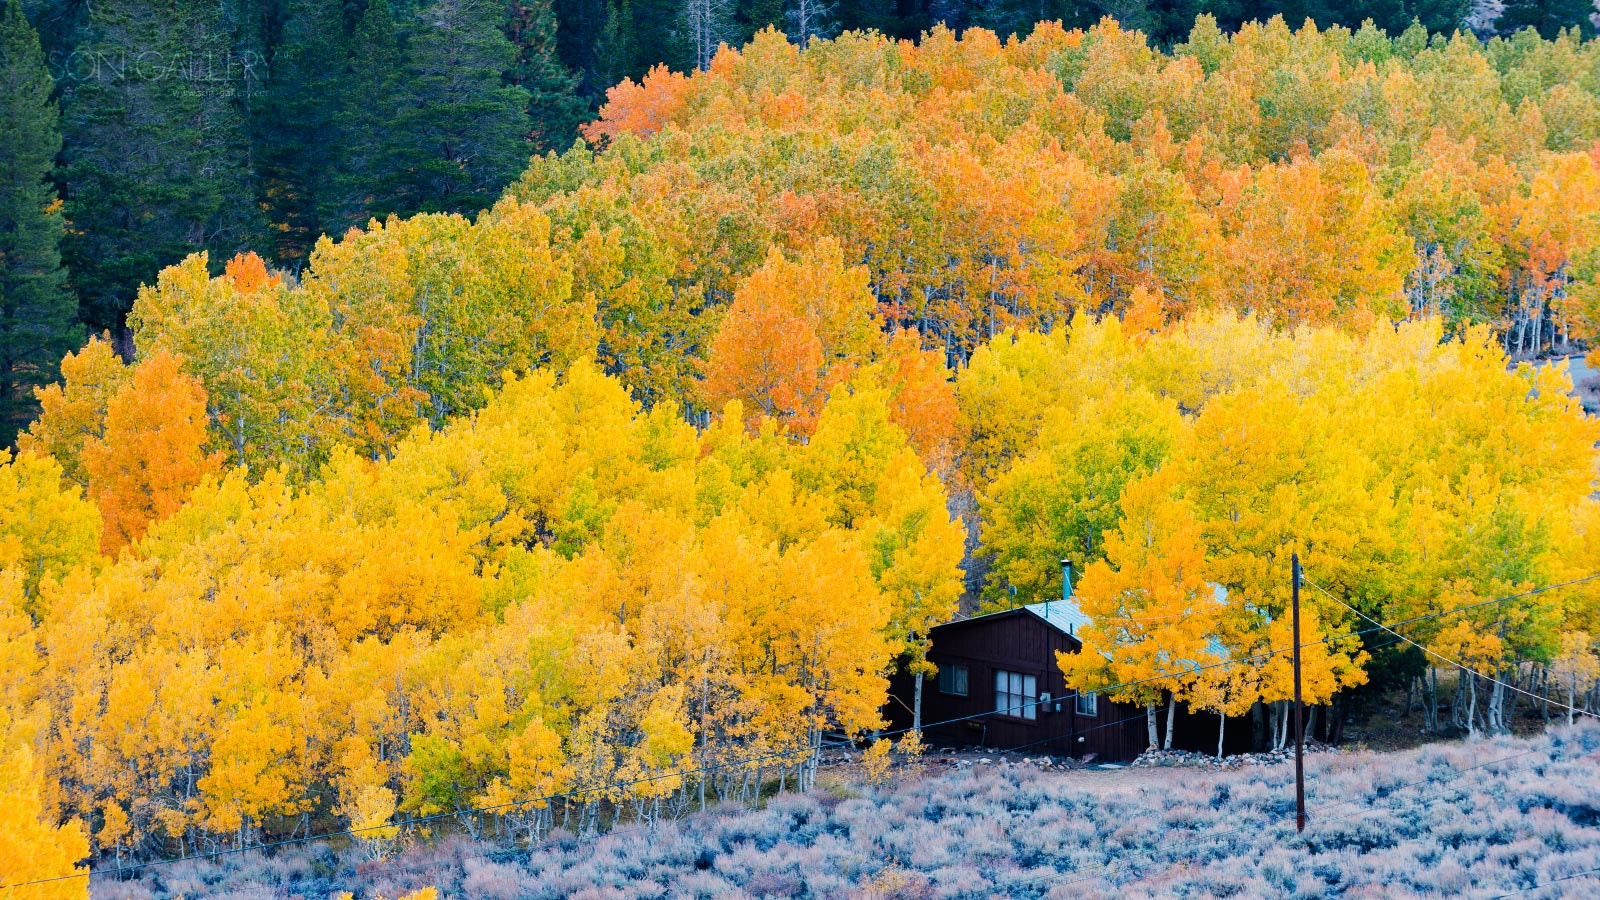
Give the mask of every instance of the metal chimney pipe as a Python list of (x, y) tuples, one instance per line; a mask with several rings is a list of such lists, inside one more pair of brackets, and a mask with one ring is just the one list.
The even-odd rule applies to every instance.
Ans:
[[(1062, 601), (1070, 601), (1073, 589), (1072, 584), (1072, 562), (1064, 557), (1061, 562), (1063, 576)], [(1075, 636), (1073, 627), (1069, 622), (1067, 629), (1068, 634)], [(1048, 599), (1046, 605), (1046, 617), (1048, 617)]]

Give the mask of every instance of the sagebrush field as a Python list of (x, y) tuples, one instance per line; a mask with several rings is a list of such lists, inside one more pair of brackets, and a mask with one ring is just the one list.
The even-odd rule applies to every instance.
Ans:
[(845, 769), (814, 794), (777, 796), (761, 810), (713, 813), (584, 841), (560, 834), (531, 850), (459, 838), (378, 861), (332, 845), (157, 868), (137, 882), (102, 885), (96, 893), (114, 900), (209, 895), (225, 883), (229, 898), (327, 897), (357, 884), (386, 897), (433, 885), (444, 895), (489, 900), (683, 898), (1116, 898), (1270, 898), (1339, 896), (1353, 898), (1491, 897), (1553, 881), (1536, 898), (1595, 896), (1600, 877), (1554, 880), (1600, 867), (1600, 727), (1586, 724), (1526, 740), (1506, 738), (1440, 745), (1401, 754), (1341, 753), (1308, 757), (1309, 824), (1302, 840), (1294, 835), (1292, 766), (1278, 765), (1223, 772), (1176, 769), (1044, 771), (1027, 764), (981, 764), (920, 779), (903, 770), (876, 789)]

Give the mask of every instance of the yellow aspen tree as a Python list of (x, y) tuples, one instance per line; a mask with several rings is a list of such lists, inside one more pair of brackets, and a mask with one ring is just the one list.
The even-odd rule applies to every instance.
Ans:
[(19, 577), (24, 609), (37, 619), (47, 612), (40, 586), (46, 579), (61, 579), (78, 566), (94, 563), (98, 558), (101, 526), (97, 509), (82, 497), (81, 489), (66, 480), (60, 466), (53, 457), (39, 457), (30, 452), (0, 463), (0, 570), (14, 571)]
[(370, 859), (382, 859), (398, 834), (398, 827), (389, 824), (396, 810), (396, 794), (386, 786), (387, 778), (367, 743), (359, 737), (353, 735), (340, 741), (338, 766), (341, 772), (336, 778), (340, 798), (334, 811), (346, 820), (358, 844)]
[(860, 380), (878, 382), (889, 391), (890, 420), (904, 431), (924, 465), (943, 479), (951, 478), (958, 448), (958, 410), (953, 381), (941, 351), (923, 348), (920, 334), (911, 329), (898, 331), (889, 341), (882, 362), (862, 373)]
[(1551, 673), (1566, 694), (1566, 717), (1569, 725), (1573, 723), (1579, 706), (1579, 699), (1600, 676), (1600, 658), (1589, 633), (1582, 631), (1571, 631), (1560, 634), (1560, 649), (1551, 666)]
[(733, 398), (743, 401), (750, 413), (776, 418), (801, 435), (811, 432), (830, 387), (841, 380), (852, 365), (871, 360), (882, 340), (873, 321), (874, 303), (863, 267), (845, 267), (838, 244), (829, 241), (809, 251), (802, 260), (791, 263), (777, 247), (770, 250), (765, 263), (740, 286), (712, 345), (705, 369), (705, 398), (711, 407), (720, 408)]
[(1120, 502), (1125, 486), (1159, 468), (1174, 451), (1188, 426), (1173, 403), (1140, 388), (1084, 401), (1077, 410), (1053, 409), (1039, 431), (1035, 447), (985, 488), (981, 497), (983, 551), (993, 557), (993, 568), (985, 599), (992, 603), (1009, 602), (1011, 590), (1029, 602), (1060, 595), (1061, 559), (1070, 559), (1079, 570), (1104, 556), (1103, 537), (1124, 514)]
[(1069, 685), (1081, 692), (1112, 688), (1107, 695), (1118, 701), (1145, 704), (1150, 748), (1158, 747), (1156, 704), (1165, 697), (1172, 706), (1189, 692), (1201, 667), (1221, 661), (1212, 648), (1223, 623), (1217, 587), (1209, 581), (1206, 546), (1193, 511), (1164, 478), (1157, 474), (1130, 485), (1122, 498), (1123, 518), (1115, 531), (1106, 533), (1106, 557), (1088, 566), (1076, 592), (1078, 604), (1091, 623), (1080, 630), (1083, 652), (1057, 655)]
[(18, 436), (18, 449), (22, 452), (55, 458), (68, 480), (84, 488), (89, 486), (89, 478), (84, 459), (84, 449), (89, 442), (103, 439), (106, 411), (111, 398), (128, 382), (132, 373), (106, 339), (95, 337), (75, 353), (66, 354), (61, 363), (62, 382), (37, 389), (36, 393), (41, 406), (41, 414), (29, 428)]
[(500, 807), (499, 813), (526, 831), (531, 841), (539, 839), (550, 826), (551, 796), (565, 790), (571, 782), (571, 772), (566, 762), (561, 736), (539, 717), (534, 717), (507, 741), (508, 770), (505, 776), (496, 779), (482, 796), (481, 805)]
[(867, 520), (857, 523), (857, 531), (869, 555), (873, 575), (891, 608), (886, 629), (892, 655), (903, 660), (917, 681), (913, 707), (913, 727), (920, 732), (922, 686), (926, 677), (937, 673), (927, 658), (929, 630), (956, 617), (962, 592), (961, 565), (965, 547), (964, 528), (949, 514), (946, 496), (935, 474), (928, 472), (908, 448), (891, 460), (876, 491), (875, 508)]
[(345, 352), (327, 340), (331, 313), (321, 295), (287, 285), (250, 252), (228, 260), (223, 276), (211, 277), (206, 254), (200, 253), (162, 271), (154, 284), (143, 287), (128, 318), (142, 357), (164, 352), (180, 359), (184, 372), (199, 379), (206, 392), (208, 416), (216, 446), (226, 451), (228, 462), (261, 473), (279, 465), (303, 474), (321, 460), (334, 429), (324, 417), (333, 404), (330, 368)]
[(42, 802), (41, 780), (32, 751), (26, 743), (15, 740), (4, 710), (0, 710), (0, 784), (0, 870), (7, 884), (76, 875), (80, 876), (12, 890), (31, 900), (85, 900), (89, 896), (87, 868), (81, 864), (89, 855), (88, 839), (78, 821), (56, 824)]

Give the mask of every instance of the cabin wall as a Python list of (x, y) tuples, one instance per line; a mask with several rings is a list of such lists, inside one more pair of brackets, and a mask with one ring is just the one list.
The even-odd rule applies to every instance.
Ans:
[[(922, 718), (927, 745), (1021, 750), (1030, 753), (1119, 761), (1135, 758), (1146, 747), (1145, 724), (1138, 708), (1100, 700), (1094, 717), (1074, 713), (1071, 693), (1056, 661), (1056, 654), (1080, 652), (1079, 642), (1030, 613), (1019, 611), (972, 619), (936, 628), (931, 634), (930, 661), (941, 667), (964, 665), (968, 671), (968, 691), (965, 697), (941, 693), (937, 676), (924, 681)], [(1032, 721), (1018, 715), (996, 713), (995, 670), (1035, 676), (1040, 692), (1049, 692), (1053, 699)], [(895, 728), (910, 727), (915, 679), (902, 673), (892, 680), (891, 699), (885, 713)], [(963, 721), (938, 724), (955, 718)]]

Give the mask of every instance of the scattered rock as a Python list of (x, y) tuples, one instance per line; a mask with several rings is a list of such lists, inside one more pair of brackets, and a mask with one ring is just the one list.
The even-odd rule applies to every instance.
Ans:
[[(1248, 753), (1226, 756), (1219, 760), (1210, 754), (1176, 750), (1148, 750), (1129, 765), (1136, 767), (1177, 767), (1225, 770), (1255, 765), (1274, 765), (1292, 761), (1294, 756), (1293, 747), (1258, 753)], [(1337, 748), (1315, 741), (1306, 741), (1305, 748), (1306, 754), (1338, 752)]]

